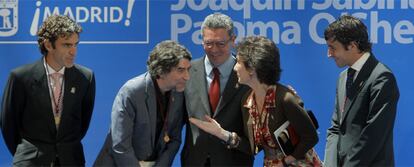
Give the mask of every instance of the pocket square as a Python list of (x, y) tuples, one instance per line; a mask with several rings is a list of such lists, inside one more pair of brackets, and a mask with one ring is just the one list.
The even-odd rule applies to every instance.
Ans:
[(73, 94), (75, 94), (76, 90), (76, 88), (74, 87), (72, 87), (70, 92)]

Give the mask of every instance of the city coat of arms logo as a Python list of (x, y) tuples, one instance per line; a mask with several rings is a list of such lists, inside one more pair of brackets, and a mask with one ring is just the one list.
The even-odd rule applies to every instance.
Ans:
[(18, 0), (0, 0), (0, 37), (5, 37), (12, 36), (16, 34), (18, 30)]

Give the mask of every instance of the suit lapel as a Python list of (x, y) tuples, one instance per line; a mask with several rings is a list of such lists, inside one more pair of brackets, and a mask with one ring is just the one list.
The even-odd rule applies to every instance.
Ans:
[(62, 132), (66, 126), (71, 126), (66, 124), (66, 121), (71, 119), (66, 118), (71, 116), (71, 112), (76, 112), (70, 108), (76, 104), (73, 104), (76, 99), (76, 95), (80, 89), (80, 85), (79, 76), (75, 67), (70, 67), (72, 68), (67, 68), (65, 69), (64, 78), (64, 83), (63, 102), (62, 101), (63, 105), (61, 116), (61, 121), (59, 127), (58, 133), (58, 137), (60, 137), (60, 134), (65, 134)]
[(154, 84), (155, 81), (152, 81), (152, 79), (149, 73), (146, 73), (144, 77), (145, 83), (145, 101), (148, 114), (150, 120), (150, 124), (151, 140), (152, 146), (150, 147), (154, 148), (155, 135), (156, 117), (157, 111), (156, 94)]
[(338, 83), (337, 93), (338, 101), (339, 111), (342, 113), (344, 113), (346, 94), (346, 85), (345, 87), (346, 81), (346, 70), (343, 72), (342, 72), (339, 80)]
[(372, 53), (371, 55), (365, 63), (362, 68), (358, 75), (351, 87), (351, 89), (348, 101), (345, 103), (343, 116), (342, 119), (343, 120), (344, 120), (347, 114), (354, 103), (357, 96), (362, 89), (366, 83), (367, 80), (376, 66), (377, 66), (378, 62)]
[(206, 112), (202, 115), (211, 115), (210, 110), (209, 98), (208, 97), (207, 85), (204, 62), (204, 58), (200, 59), (197, 61), (195, 61), (193, 66), (194, 71), (194, 75), (191, 76), (194, 77), (190, 79), (194, 80), (191, 87), (189, 90), (193, 91), (197, 94), (200, 96), (195, 96), (200, 99), (189, 99), (192, 100), (200, 100), (202, 103), (204, 110), (202, 111)]
[[(172, 126), (176, 125), (174, 126), (178, 126), (181, 124), (175, 124), (176, 118), (176, 117), (181, 115), (178, 107), (183, 107), (183, 105), (179, 104), (176, 103), (180, 102), (184, 102), (180, 99), (179, 95), (179, 92), (174, 91), (176, 90), (171, 90), (171, 92), (168, 105), (168, 109), (166, 117), (167, 121), (162, 130), (158, 144), (162, 144), (161, 145), (160, 147), (162, 151), (167, 143), (163, 140), (164, 138), (164, 133), (168, 133), (166, 134), (170, 136), (168, 137), (173, 137), (171, 136), (174, 135), (169, 132), (175, 133), (170, 130), (176, 128)], [(162, 141), (164, 142), (159, 142)]]
[(234, 95), (239, 91), (236, 90), (240, 89), (237, 87), (236, 89), (236, 85), (238, 81), (237, 77), (234, 71), (232, 71), (229, 77), (225, 88), (220, 99), (216, 112), (214, 114), (215, 117), (224, 107), (227, 103), (231, 101)]
[(48, 124), (49, 130), (54, 136), (57, 133), (56, 128), (54, 121), (53, 111), (52, 106), (50, 95), (50, 91), (48, 86), (48, 82), (46, 72), (44, 65), (43, 56), (42, 59), (35, 64), (33, 72), (34, 83), (33, 87), (36, 87), (31, 90), (39, 90), (38, 93), (38, 97), (45, 97), (38, 100), (41, 101), (41, 104), (45, 104), (44, 107), (45, 107), (45, 111), (41, 111), (46, 115)]

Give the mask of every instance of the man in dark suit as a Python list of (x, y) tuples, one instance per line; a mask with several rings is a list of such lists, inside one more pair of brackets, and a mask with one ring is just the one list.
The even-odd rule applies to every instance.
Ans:
[(231, 18), (223, 14), (218, 13), (207, 16), (202, 24), (201, 29), (204, 50), (206, 55), (199, 59), (192, 62), (192, 67), (190, 71), (191, 79), (186, 85), (185, 93), (187, 116), (203, 120), (207, 117), (215, 119), (226, 131), (223, 131), (221, 137), (216, 137), (203, 131), (193, 124), (187, 124), (185, 145), (181, 154), (181, 162), (183, 166), (253, 166), (253, 155), (250, 150), (250, 146), (248, 138), (243, 129), (243, 120), (241, 110), (241, 98), (248, 90), (247, 86), (237, 85), (237, 77), (234, 71), (232, 70), (235, 64), (235, 58), (231, 53), (231, 48), (234, 47), (235, 37), (233, 23)]
[(81, 142), (87, 131), (93, 110), (95, 94), (95, 81), (93, 72), (87, 68), (73, 63), (75, 58), (79, 41), (79, 34), (82, 29), (77, 23), (68, 17), (55, 15), (47, 18), (37, 33), (38, 37), (38, 42), (40, 50), (43, 55), (42, 59), (34, 63), (17, 68), (12, 71), (8, 80), (3, 97), (1, 119), (1, 127), (3, 136), (9, 150), (13, 156), (13, 165), (16, 166), (84, 166), (85, 163), (83, 149)]
[(113, 105), (111, 117), (111, 130), (99, 155), (93, 166), (171, 166), (175, 156), (179, 149), (181, 142), (181, 133), (183, 125), (184, 105), (184, 97), (183, 93), (186, 83), (189, 79), (189, 74), (191, 55), (183, 46), (173, 41), (163, 41), (155, 47), (151, 53), (147, 62), (149, 72), (143, 74), (130, 80), (121, 88), (116, 97)]
[(341, 73), (337, 85), (335, 107), (332, 119), (332, 125), (328, 130), (326, 147), (325, 152), (325, 166), (331, 167), (342, 166), (394, 166), (393, 137), (393, 130), (399, 96), (399, 92), (395, 78), (390, 69), (376, 59), (372, 53), (366, 26), (358, 19), (352, 16), (345, 15), (329, 25), (324, 34), (328, 47), (328, 57), (333, 58), (338, 67), (348, 66), (348, 69)]

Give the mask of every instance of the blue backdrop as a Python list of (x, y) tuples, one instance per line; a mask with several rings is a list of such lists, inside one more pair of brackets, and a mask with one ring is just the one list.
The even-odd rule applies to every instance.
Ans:
[[(315, 147), (319, 155), (323, 158), (325, 143), (326, 131), (329, 126), (334, 104), (336, 81), (339, 74), (343, 69), (338, 69), (333, 61), (327, 58), (327, 49), (323, 36), (324, 28), (341, 14), (351, 14), (361, 18), (368, 27), (374, 53), (378, 59), (390, 67), (396, 76), (401, 95), (398, 105), (398, 111), (394, 131), (395, 160), (397, 166), (411, 166), (411, 152), (414, 148), (414, 128), (413, 115), (410, 111), (409, 103), (413, 101), (413, 78), (409, 68), (414, 59), (410, 54), (414, 49), (413, 41), (414, 35), (413, 16), (414, 0), (356, 0), (352, 1), (320, 0), (311, 1), (303, 0), (225, 0), (221, 1), (199, 0), (98, 0), (0, 0), (0, 89), (4, 89), (9, 73), (14, 68), (41, 59), (34, 35), (38, 27), (47, 16), (58, 13), (68, 15), (76, 19), (84, 27), (78, 52), (77, 62), (93, 69), (96, 75), (97, 90), (94, 112), (88, 133), (83, 141), (87, 166), (91, 166), (101, 148), (109, 127), (112, 102), (119, 88), (129, 79), (146, 71), (146, 60), (151, 49), (160, 41), (170, 39), (178, 41), (190, 50), (195, 59), (204, 55), (201, 44), (200, 26), (204, 17), (213, 12), (222, 12), (234, 18), (238, 39), (250, 35), (264, 35), (275, 41), (280, 49), (283, 72), (281, 83), (292, 85), (304, 100), (306, 107), (313, 110), (320, 123), (319, 134), (320, 141)], [(0, 166), (11, 166), (12, 157), (1, 138), (0, 141)], [(261, 166), (263, 154), (259, 154), (255, 161), (255, 166)], [(179, 153), (174, 162), (174, 166), (180, 166)]]

